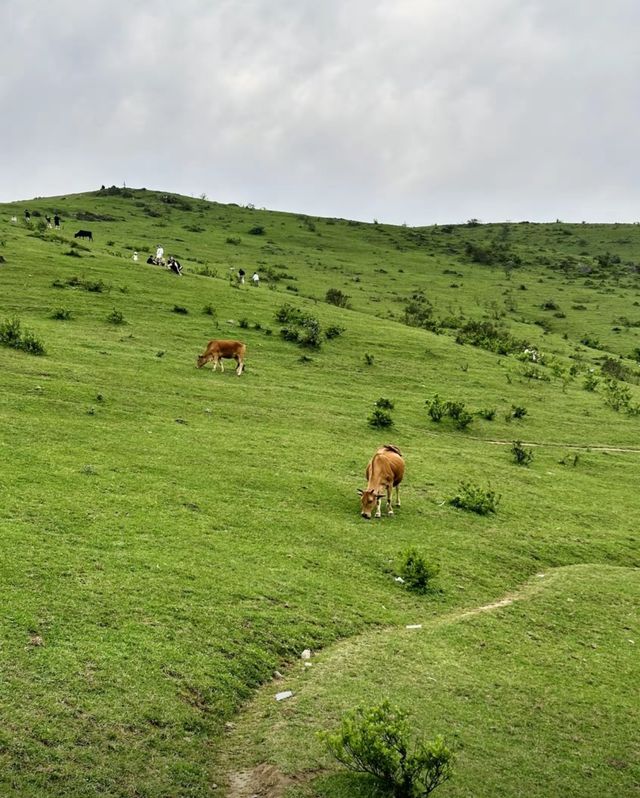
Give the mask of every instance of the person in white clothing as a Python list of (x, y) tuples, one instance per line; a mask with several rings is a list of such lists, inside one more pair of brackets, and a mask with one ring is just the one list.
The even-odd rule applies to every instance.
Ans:
[(254, 272), (252, 276), (252, 281), (255, 287), (258, 287), (260, 278), (257, 272)]
[(156, 260), (159, 264), (163, 261), (164, 251), (163, 247), (160, 245), (157, 246), (156, 255)]

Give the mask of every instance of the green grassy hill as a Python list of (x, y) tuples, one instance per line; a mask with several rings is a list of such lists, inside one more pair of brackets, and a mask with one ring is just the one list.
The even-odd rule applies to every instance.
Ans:
[[(275, 768), (290, 795), (373, 795), (369, 784), (338, 772), (317, 743), (316, 731), (335, 726), (343, 709), (387, 696), (408, 710), (417, 733), (446, 735), (458, 753), (455, 777), (436, 794), (485, 796), (630, 795), (640, 782), (638, 706), (632, 694), (637, 675), (638, 544), (640, 225), (509, 224), (408, 228), (269, 212), (148, 191), (115, 189), (0, 206), (0, 339), (16, 344), (17, 319), (28, 350), (43, 344), (44, 355), (0, 345), (0, 524), (3, 556), (0, 561), (0, 794), (11, 796), (167, 796), (244, 795), (237, 775)], [(402, 506), (393, 518), (361, 520), (356, 489), (365, 485), (364, 468), (376, 446), (397, 443), (407, 460)], [(196, 355), (215, 337), (241, 339), (248, 345), (245, 375), (195, 368)], [(411, 547), (439, 568), (435, 591), (420, 597), (395, 580), (399, 559)], [(483, 516), (450, 505), (464, 482), (500, 497), (496, 513)], [(280, 333), (296, 311), (319, 323), (321, 347), (302, 347)], [(449, 417), (434, 423), (426, 405), (437, 395), (474, 413), (465, 429)], [(183, 263), (182, 278), (144, 262), (159, 243)], [(379, 397), (393, 401), (391, 429), (367, 424)], [(515, 440), (534, 455), (528, 466), (516, 465), (511, 449)], [(466, 615), (507, 595), (522, 598), (502, 609)], [(234, 281), (239, 268), (262, 275), (260, 288)], [(311, 669), (296, 665), (306, 647), (314, 651)], [(45, 214), (62, 216), (61, 230), (47, 229)], [(276, 704), (273, 695), (293, 688), (294, 698)], [(78, 229), (92, 230), (93, 243), (73, 238)], [(423, 624), (410, 636), (404, 626)]]

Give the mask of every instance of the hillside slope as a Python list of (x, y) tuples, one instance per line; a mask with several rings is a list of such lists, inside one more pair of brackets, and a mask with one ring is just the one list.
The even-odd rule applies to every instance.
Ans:
[[(204, 796), (222, 777), (214, 759), (225, 724), (262, 683), (308, 646), (315, 650), (374, 626), (403, 624), (408, 616), (430, 617), (495, 600), (545, 568), (589, 563), (638, 568), (638, 364), (640, 227), (619, 225), (488, 225), (413, 229), (298, 216), (206, 202), (152, 191), (112, 189), (0, 206), (0, 332), (9, 340), (12, 318), (44, 345), (44, 356), (2, 345), (0, 516), (4, 554), (0, 568), (1, 631), (0, 784), (5, 795)], [(400, 446), (408, 461), (402, 508), (393, 519), (363, 522), (355, 490), (364, 485), (364, 466), (376, 446), (389, 440)], [(439, 591), (425, 600), (392, 580), (395, 561), (411, 546), (440, 566)], [(242, 339), (248, 346), (246, 374), (195, 369), (196, 356), (213, 337)], [(497, 513), (482, 517), (450, 506), (463, 481), (501, 495)], [(301, 347), (279, 333), (291, 308), (319, 320), (321, 348)], [(436, 395), (482, 413), (461, 431), (450, 419), (432, 422), (425, 403)], [(159, 243), (184, 264), (182, 278), (144, 262)], [(380, 397), (393, 401), (393, 428), (373, 428), (366, 422)], [(529, 467), (515, 465), (510, 449), (514, 440), (539, 444)], [(260, 288), (235, 282), (238, 268), (262, 276)], [(62, 229), (48, 229), (43, 217), (59, 213)], [(324, 301), (330, 289), (348, 305), (342, 308)], [(78, 229), (92, 230), (93, 242), (73, 238)]]

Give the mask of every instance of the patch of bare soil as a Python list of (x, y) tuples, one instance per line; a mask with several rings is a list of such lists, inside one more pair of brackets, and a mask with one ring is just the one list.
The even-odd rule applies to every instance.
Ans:
[(292, 784), (293, 780), (274, 766), (266, 763), (262, 763), (251, 769), (229, 774), (229, 790), (226, 798), (280, 798), (286, 788)]

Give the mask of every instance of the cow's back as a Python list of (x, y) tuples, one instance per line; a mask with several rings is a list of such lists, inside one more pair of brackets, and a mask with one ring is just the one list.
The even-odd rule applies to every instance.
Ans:
[(385, 445), (378, 448), (368, 465), (366, 471), (366, 477), (370, 482), (372, 478), (376, 481), (390, 482), (393, 486), (397, 486), (403, 479), (405, 467), (404, 460), (398, 448), (392, 445)]
[(207, 354), (212, 355), (216, 355), (220, 357), (233, 357), (237, 356), (244, 357), (246, 350), (246, 346), (243, 342), (232, 340), (220, 339), (222, 340), (211, 340), (208, 345), (207, 350)]

